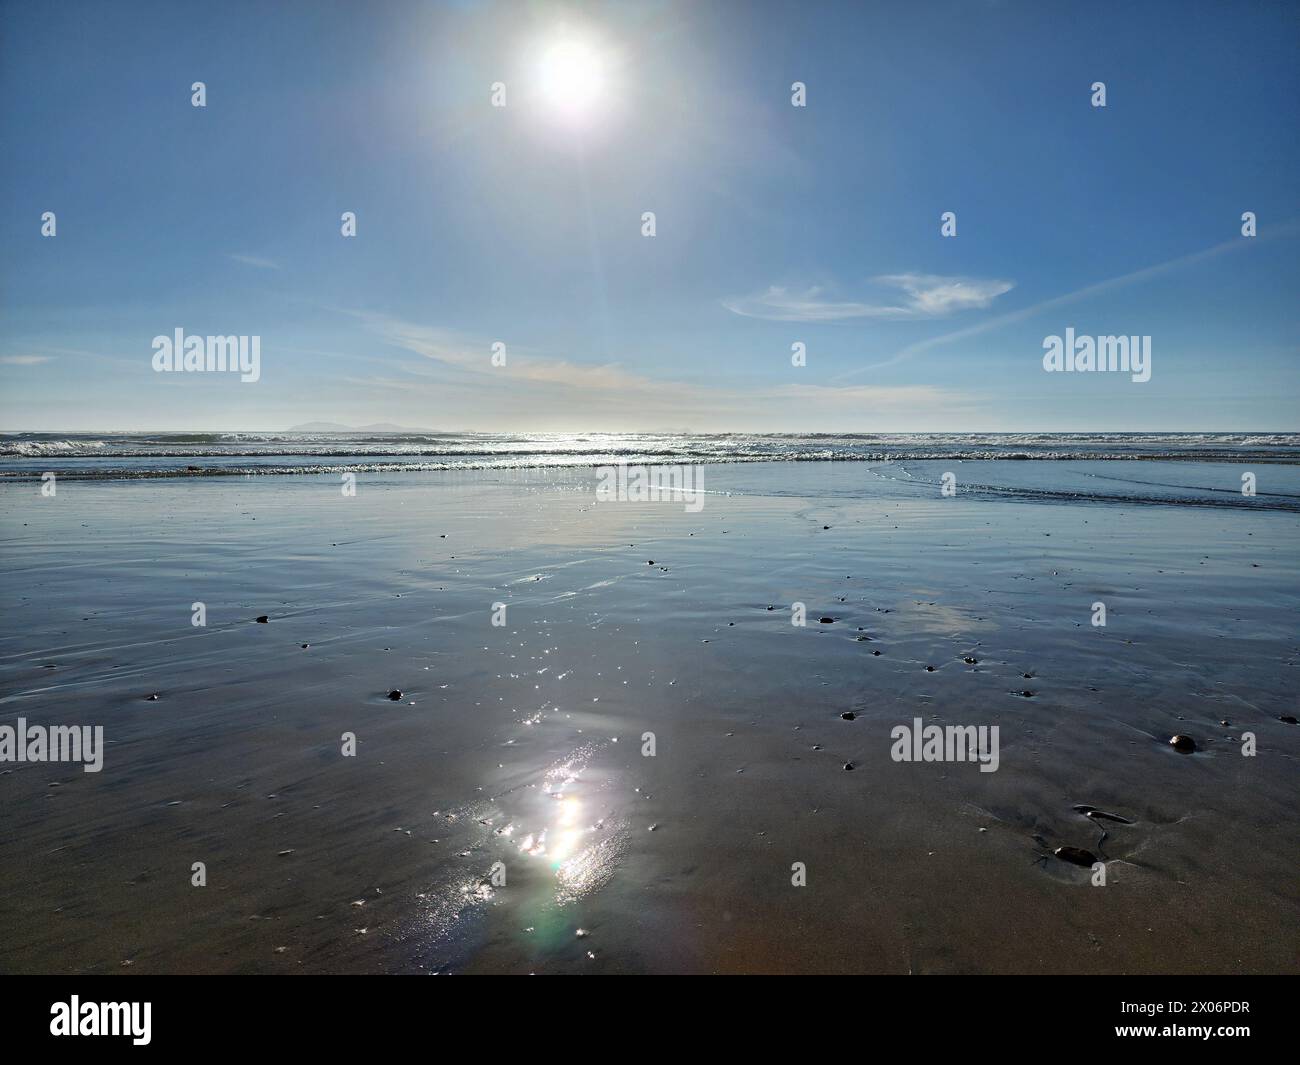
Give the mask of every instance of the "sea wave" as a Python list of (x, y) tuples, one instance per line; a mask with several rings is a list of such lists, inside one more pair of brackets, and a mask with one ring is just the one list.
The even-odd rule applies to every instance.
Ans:
[[(503, 474), (550, 470), (560, 473), (570, 469), (582, 479), (581, 471), (610, 464), (610, 456), (601, 456), (582, 461), (557, 457), (546, 463), (527, 458), (460, 461), (309, 463), (272, 463), (251, 465), (177, 466), (169, 465), (139, 466), (105, 465), (60, 471), (60, 479), (79, 481), (146, 480), (162, 479), (307, 476), (337, 475), (344, 472), (363, 474), (407, 474), (415, 472), (459, 472), (490, 471)], [(1144, 491), (1138, 486), (1148, 483), (1160, 486), (1162, 482), (1134, 482), (1132, 489), (1047, 487), (1016, 483), (995, 483), (975, 480), (961, 482), (962, 496), (972, 498), (1049, 502), (1230, 508), (1300, 513), (1300, 495), (1264, 492), (1246, 498), (1238, 491), (1168, 483), (1164, 490)], [(939, 482), (915, 475), (904, 466), (908, 460), (934, 462), (933, 456), (921, 455), (872, 461), (871, 471), (902, 487), (934, 489)], [(757, 465), (773, 461), (767, 457), (699, 459), (701, 465), (732, 463)], [(37, 479), (40, 473), (0, 470), (0, 483), (18, 478)], [(799, 457), (786, 457), (784, 461), (807, 462), (827, 461), (823, 456), (809, 453)], [(866, 458), (830, 459), (834, 462), (868, 462)], [(653, 457), (643, 455), (640, 460), (649, 463)], [(950, 455), (941, 461), (944, 466), (952, 459)], [(590, 478), (593, 492), (596, 479)]]
[(391, 472), (403, 470), (505, 469), (597, 466), (617, 463), (880, 462), (934, 459), (959, 461), (991, 459), (1024, 461), (1135, 460), (1300, 464), (1300, 433), (1061, 433), (801, 434), (586, 433), (565, 434), (394, 432), (231, 432), (101, 433), (0, 433), (0, 478), (31, 477), (51, 469), (66, 477), (133, 477), (300, 474), (344, 469)]
[(0, 444), (0, 456), (38, 457), (45, 455), (66, 455), (102, 453), (107, 443), (101, 440), (24, 440)]

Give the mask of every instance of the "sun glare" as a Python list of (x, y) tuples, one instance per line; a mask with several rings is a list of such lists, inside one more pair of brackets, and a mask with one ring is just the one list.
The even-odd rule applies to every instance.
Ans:
[(575, 38), (565, 38), (552, 43), (542, 54), (539, 74), (541, 95), (549, 111), (567, 121), (576, 122), (585, 120), (599, 109), (605, 101), (609, 88), (606, 61), (600, 51), (589, 42)]

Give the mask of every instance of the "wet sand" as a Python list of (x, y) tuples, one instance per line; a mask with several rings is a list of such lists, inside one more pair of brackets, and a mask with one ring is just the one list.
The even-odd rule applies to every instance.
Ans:
[[(709, 466), (705, 509), (695, 515), (672, 503), (594, 503), (591, 470), (368, 475), (346, 499), (335, 476), (66, 483), (50, 501), (32, 484), (0, 484), (4, 544), (0, 722), (104, 725), (104, 771), (44, 764), (0, 764), (0, 970), (8, 972), (559, 972), (1216, 973), (1296, 971), (1299, 728), (1278, 719), (1296, 712), (1300, 662), (1300, 519), (1293, 513), (1159, 505), (1130, 506), (903, 496), (859, 465)], [(927, 723), (1000, 726), (1000, 767), (892, 761), (890, 729), (919, 717)], [(1105, 825), (1106, 886), (1050, 853), (1062, 845), (1098, 851), (1099, 827), (1071, 808), (1086, 802), (1135, 822)], [(1189, 733), (1200, 750), (1183, 756), (1167, 740)], [(807, 604), (808, 625), (790, 625), (791, 603)], [(1106, 628), (1089, 624), (1094, 601), (1107, 604)], [(206, 863), (207, 887), (191, 886), (192, 862)], [(1242, 731), (1257, 736), (1258, 755), (1241, 756)], [(791, 886), (793, 862), (806, 863), (807, 886)], [(357, 735), (356, 757), (339, 753), (345, 732)], [(507, 603), (506, 626), (492, 626), (493, 603)], [(192, 603), (202, 601), (208, 625), (191, 625)], [(643, 733), (655, 734), (656, 756), (642, 756)]]

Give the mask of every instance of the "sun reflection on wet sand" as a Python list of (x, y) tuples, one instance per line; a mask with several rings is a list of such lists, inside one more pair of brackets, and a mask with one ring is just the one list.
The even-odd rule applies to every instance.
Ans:
[(584, 786), (581, 778), (597, 748), (590, 743), (547, 771), (541, 790), (542, 800), (547, 806), (548, 824), (538, 832), (529, 834), (520, 844), (520, 851), (530, 857), (546, 859), (556, 879), (556, 902), (562, 905), (574, 901), (608, 881), (625, 849), (626, 825), (620, 821), (608, 825), (604, 819), (589, 820), (588, 804), (578, 795)]
[(625, 852), (628, 840), (626, 824), (621, 823), (611, 830), (611, 834), (593, 843), (581, 852), (562, 864), (557, 871), (557, 886), (556, 902), (561, 905), (573, 902), (601, 887), (611, 879), (618, 864)]
[[(484, 906), (505, 906), (515, 911), (522, 927), (541, 928), (552, 924), (547, 914), (580, 899), (610, 882), (627, 849), (631, 831), (626, 820), (612, 812), (610, 801), (616, 793), (608, 777), (590, 780), (590, 762), (606, 745), (588, 742), (549, 766), (536, 783), (523, 785), (487, 804), (434, 814), (444, 826), (461, 825), (472, 834), (482, 825), (483, 837), (458, 840), (456, 855), (473, 860), (476, 869), (467, 878), (465, 870), (441, 877), (442, 885), (420, 894), (423, 926), (440, 939), (455, 932), (470, 913)], [(495, 881), (496, 862), (504, 862), (510, 880)], [(528, 859), (522, 868), (510, 862), (512, 852)]]

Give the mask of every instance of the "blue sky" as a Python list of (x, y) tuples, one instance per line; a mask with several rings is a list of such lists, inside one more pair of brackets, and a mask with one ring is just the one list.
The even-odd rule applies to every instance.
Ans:
[[(7, 429), (278, 429), (313, 420), (492, 430), (924, 431), (1300, 429), (1300, 207), (1297, 203), (1300, 8), (1293, 4), (961, 2), (835, 3), (295, 3), (170, 3), (5, 4), (0, 10), (0, 130), (7, 160), (0, 172), (0, 427)], [(1152, 380), (1137, 385), (1125, 374), (1047, 374), (1041, 366), (1044, 336), (1077, 332), (1152, 336)], [(261, 379), (153, 372), (151, 339), (180, 327), (190, 334), (260, 335)], [(544, 57), (557, 40), (576, 41), (599, 70), (596, 88), (571, 111), (546, 91)], [(357, 237), (340, 235), (341, 212), (357, 213)], [(1241, 236), (1242, 212), (1257, 213), (1259, 236)], [(942, 212), (957, 213), (957, 237), (940, 236)], [(1106, 82), (1107, 107), (1090, 106), (1092, 82)], [(807, 84), (807, 107), (790, 106), (792, 82)], [(207, 84), (207, 107), (191, 107), (192, 82)], [(44, 211), (56, 212), (57, 237), (40, 235)], [(793, 342), (807, 345), (807, 366), (790, 365)], [(506, 84), (506, 107), (491, 106), (492, 83)], [(506, 343), (506, 367), (491, 365), (493, 342)], [(642, 212), (656, 213), (656, 236), (642, 236)]]

